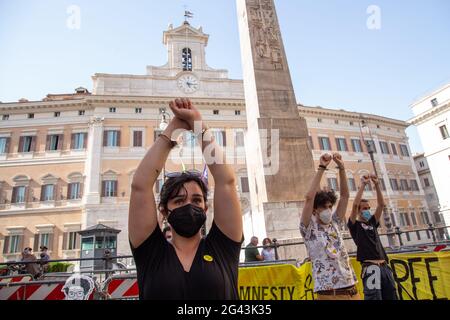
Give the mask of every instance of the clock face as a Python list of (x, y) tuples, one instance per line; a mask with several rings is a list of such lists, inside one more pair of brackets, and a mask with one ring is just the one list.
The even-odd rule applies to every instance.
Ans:
[(195, 76), (191, 75), (182, 75), (178, 80), (178, 86), (183, 92), (188, 93), (192, 93), (198, 90), (199, 86), (199, 82), (197, 78)]

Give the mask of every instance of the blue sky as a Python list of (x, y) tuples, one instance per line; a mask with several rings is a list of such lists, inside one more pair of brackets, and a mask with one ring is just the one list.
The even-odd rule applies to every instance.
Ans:
[[(448, 17), (450, 1), (444, 0), (357, 0), (275, 0), (297, 99), (302, 104), (371, 113), (408, 121), (413, 116), (409, 106), (417, 98), (450, 80), (450, 21)], [(211, 67), (228, 69), (232, 78), (242, 79), (235, 0), (167, 0), (163, 1), (137, 0), (122, 1), (116, 0), (0, 0), (0, 102), (15, 101), (23, 97), (32, 100), (41, 100), (46, 94), (72, 92), (78, 86), (92, 87), (91, 76), (95, 73), (111, 73), (144, 74), (146, 65), (162, 65), (166, 63), (166, 51), (162, 43), (162, 33), (171, 22), (176, 26), (182, 22), (185, 5), (196, 15), (192, 23), (195, 27), (202, 26), (210, 38), (206, 59)], [(368, 30), (366, 23), (369, 16), (366, 11), (371, 4), (381, 9), (381, 30)], [(79, 30), (67, 28), (66, 23), (69, 16), (66, 9), (71, 5), (77, 5), (81, 10), (81, 24)], [(408, 132), (412, 149), (417, 152), (423, 150), (415, 129), (411, 127)]]

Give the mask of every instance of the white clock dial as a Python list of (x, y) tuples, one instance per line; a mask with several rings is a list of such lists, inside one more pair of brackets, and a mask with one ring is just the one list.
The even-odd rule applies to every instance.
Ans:
[(186, 93), (192, 93), (198, 90), (199, 86), (199, 82), (195, 76), (191, 75), (182, 75), (178, 80), (178, 87), (183, 91)]

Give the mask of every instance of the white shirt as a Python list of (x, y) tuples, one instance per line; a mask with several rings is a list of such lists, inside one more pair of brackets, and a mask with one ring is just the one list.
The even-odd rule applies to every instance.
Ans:
[(300, 232), (302, 235), (312, 263), (312, 270), (314, 281), (314, 292), (320, 291), (337, 289), (349, 287), (357, 283), (357, 279), (354, 271), (350, 264), (349, 257), (343, 241), (342, 236), (339, 230), (339, 226), (342, 222), (334, 212), (332, 222), (328, 225), (324, 225), (319, 223), (315, 215), (311, 216), (311, 220), (307, 228), (302, 222), (300, 225)]

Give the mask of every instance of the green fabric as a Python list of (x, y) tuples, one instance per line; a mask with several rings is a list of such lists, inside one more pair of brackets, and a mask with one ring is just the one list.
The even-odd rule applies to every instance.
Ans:
[(258, 250), (254, 245), (250, 243), (250, 244), (247, 245), (245, 251), (245, 262), (249, 262), (260, 261), (257, 259), (257, 255), (261, 255), (260, 254)]

